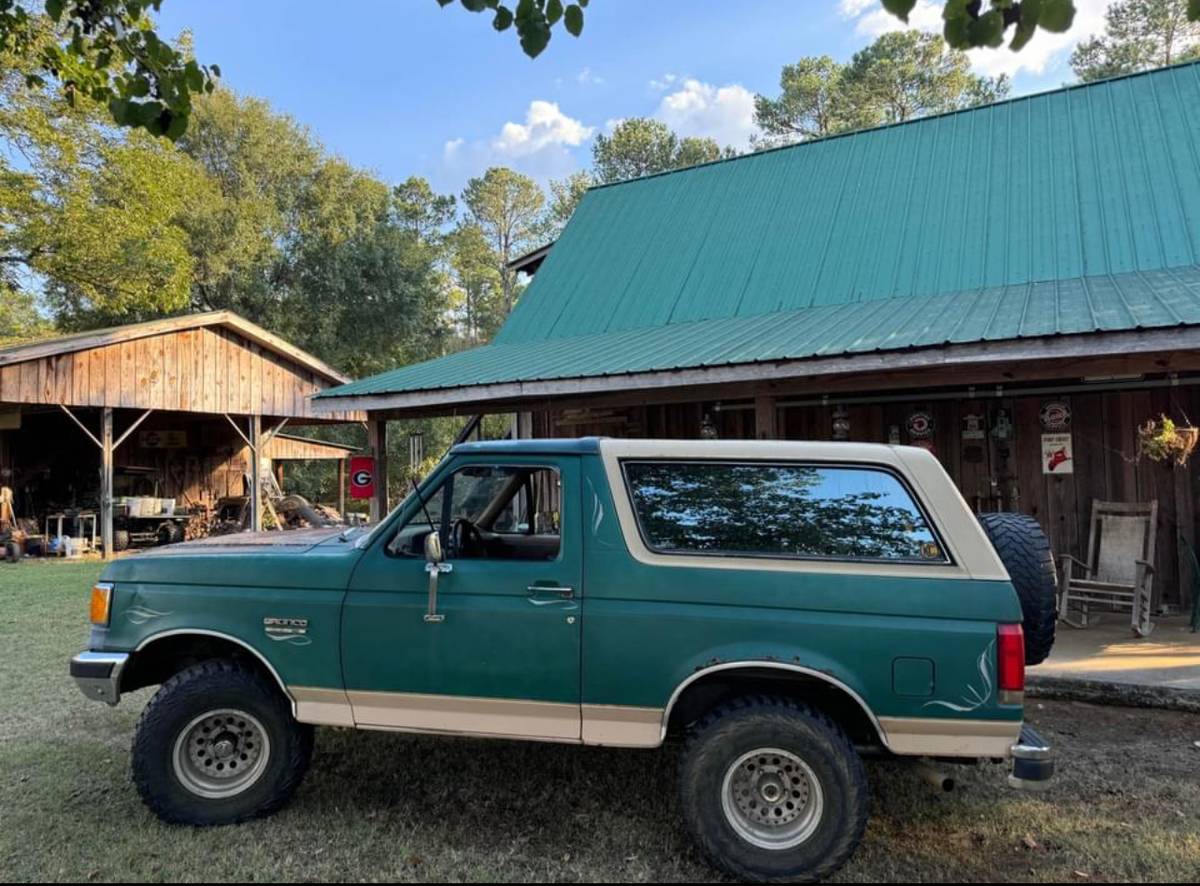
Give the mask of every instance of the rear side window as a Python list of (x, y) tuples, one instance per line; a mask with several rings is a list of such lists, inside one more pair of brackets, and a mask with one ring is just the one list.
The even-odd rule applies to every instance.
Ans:
[(884, 470), (852, 466), (786, 465), (697, 462), (629, 462), (624, 463), (625, 476), (642, 538), (650, 549), (665, 553), (892, 561), (947, 562), (945, 553), (912, 495), (898, 477)]

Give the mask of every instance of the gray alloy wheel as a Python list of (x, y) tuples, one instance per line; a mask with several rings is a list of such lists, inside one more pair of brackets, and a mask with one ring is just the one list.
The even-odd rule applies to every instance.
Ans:
[(175, 775), (189, 792), (208, 799), (222, 799), (238, 795), (257, 782), (269, 764), (271, 749), (268, 733), (259, 720), (243, 710), (220, 709), (207, 712), (195, 718), (179, 733), (172, 756)]
[(801, 844), (813, 834), (821, 822), (825, 804), (821, 783), (809, 765), (795, 753), (777, 748), (760, 748), (744, 754), (729, 766), (722, 784), (722, 808), (731, 827), (746, 841), (762, 849), (785, 850)]

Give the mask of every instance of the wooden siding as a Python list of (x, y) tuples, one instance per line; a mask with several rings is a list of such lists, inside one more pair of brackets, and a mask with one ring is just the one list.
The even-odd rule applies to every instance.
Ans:
[(304, 420), (357, 421), (365, 417), (358, 413), (314, 414), (309, 397), (333, 384), (313, 371), (224, 327), (209, 326), (163, 333), (71, 352), (40, 357), (0, 367), (0, 403), (168, 410), (177, 412), (248, 414)]
[(330, 460), (341, 460), (348, 459), (354, 450), (345, 447), (316, 440), (298, 438), (293, 436), (281, 434), (272, 438), (265, 448), (265, 456), (273, 460), (306, 460), (311, 459)]

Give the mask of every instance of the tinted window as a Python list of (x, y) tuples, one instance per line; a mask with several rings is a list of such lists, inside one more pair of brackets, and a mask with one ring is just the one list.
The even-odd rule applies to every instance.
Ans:
[(665, 552), (877, 560), (945, 561), (944, 555), (922, 513), (903, 484), (892, 474), (871, 468), (683, 462), (666, 463), (628, 462), (624, 469), (640, 529), (648, 548)]

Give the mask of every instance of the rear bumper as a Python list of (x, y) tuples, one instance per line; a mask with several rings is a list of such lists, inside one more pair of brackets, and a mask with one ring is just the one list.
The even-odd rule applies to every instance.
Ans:
[(84, 651), (70, 659), (69, 673), (87, 698), (115, 706), (120, 700), (120, 676), (129, 659), (129, 655), (125, 653), (109, 653)]
[(1054, 756), (1052, 746), (1032, 727), (1025, 723), (1021, 729), (1018, 743), (1011, 748), (1012, 768), (1008, 781), (1011, 787), (1024, 790), (1043, 790), (1049, 786), (1054, 774)]

